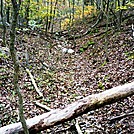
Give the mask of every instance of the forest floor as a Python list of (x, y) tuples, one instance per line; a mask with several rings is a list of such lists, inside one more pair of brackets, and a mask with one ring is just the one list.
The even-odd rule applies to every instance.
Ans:
[[(48, 38), (33, 31), (29, 31), (25, 32), (21, 31), (17, 31), (16, 43), (17, 53), (20, 64), (20, 79), (19, 84), (24, 100), (25, 117), (30, 118), (44, 113), (46, 111), (35, 105), (35, 101), (39, 102), (53, 109), (60, 108), (64, 108), (68, 104), (86, 96), (104, 91), (113, 87), (134, 81), (134, 40), (132, 37), (131, 25), (124, 25), (122, 32), (114, 32), (113, 30), (109, 32), (107, 38), (103, 34), (97, 35), (105, 30), (103, 28), (97, 29), (96, 32), (87, 35), (74, 41), (67, 40), (64, 36), (54, 39)], [(91, 133), (116, 134), (128, 134), (134, 133), (134, 115), (110, 122), (110, 118), (134, 111), (134, 95), (118, 102), (93, 111), (91, 111), (77, 118), (80, 126), (83, 133), (87, 134)], [(17, 99), (16, 94), (13, 88), (13, 64), (7, 47), (0, 47), (0, 127), (19, 121), (18, 112)], [(74, 127), (74, 120), (45, 130), (41, 133), (62, 133), (77, 133)], [(26, 65), (32, 74), (39, 89), (43, 94), (44, 98), (41, 98), (36, 91), (25, 69)], [(64, 52), (69, 48), (73, 53)], [(9, 36), (7, 33), (7, 42), (9, 45)], [(0, 39), (2, 39), (2, 35), (0, 35)]]

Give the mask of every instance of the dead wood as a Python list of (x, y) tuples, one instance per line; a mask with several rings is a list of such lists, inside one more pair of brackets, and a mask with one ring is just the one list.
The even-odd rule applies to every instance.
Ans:
[(131, 113), (125, 113), (125, 114), (114, 117), (113, 116), (110, 120), (109, 118), (110, 123), (112, 123), (116, 121), (117, 120), (122, 120), (120, 119), (125, 118), (129, 116), (134, 116), (134, 112), (129, 112)]
[(34, 104), (39, 107), (43, 109), (48, 112), (52, 110), (54, 109), (52, 109), (47, 106), (40, 103), (36, 101), (34, 101)]
[(31, 79), (32, 83), (34, 86), (36, 91), (39, 95), (39, 96), (43, 98), (43, 95), (38, 88), (36, 83), (29, 69), (26, 69), (26, 71), (29, 75)]
[[(104, 106), (105, 105), (113, 103), (118, 101), (129, 96), (134, 95), (134, 82), (128, 84), (126, 84), (122, 86), (118, 86), (98, 94), (90, 95), (71, 104), (66, 107), (67, 108), (61, 109), (56, 109), (38, 116), (32, 118), (27, 120), (26, 122), (30, 133), (33, 134), (51, 127), (57, 124), (63, 123), (64, 122), (75, 118), (79, 116), (92, 110), (94, 110)], [(16, 123), (5, 126), (0, 128), (0, 134), (8, 134), (19, 133), (23, 133), (23, 131), (21, 123), (19, 122), (20, 123)]]

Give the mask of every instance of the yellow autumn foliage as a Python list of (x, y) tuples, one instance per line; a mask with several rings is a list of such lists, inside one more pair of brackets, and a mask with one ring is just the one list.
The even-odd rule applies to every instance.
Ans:
[[(61, 24), (61, 28), (64, 29), (65, 29), (69, 26), (73, 24), (73, 22), (77, 21), (78, 20), (84, 18), (82, 17), (86, 17), (90, 15), (91, 15), (91, 14), (96, 12), (96, 8), (93, 6), (86, 6), (85, 5), (84, 10), (82, 6), (75, 6), (74, 10), (75, 12), (74, 13), (73, 20), (71, 20), (68, 18), (64, 19)], [(71, 15), (73, 15), (72, 12)]]

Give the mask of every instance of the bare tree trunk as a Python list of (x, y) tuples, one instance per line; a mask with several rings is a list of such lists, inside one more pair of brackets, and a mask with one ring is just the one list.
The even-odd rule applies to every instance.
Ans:
[(29, 132), (27, 128), (26, 122), (24, 117), (23, 108), (23, 99), (18, 85), (19, 75), (19, 64), (17, 60), (16, 52), (15, 47), (15, 35), (16, 31), (15, 29), (17, 24), (17, 20), (19, 8), (17, 3), (16, 0), (12, 0), (13, 10), (13, 17), (10, 33), (10, 47), (9, 45), (11, 56), (13, 61), (14, 67), (14, 87), (16, 92), (18, 96), (19, 102), (19, 114), (20, 120), (22, 124), (24, 131), (25, 134), (29, 134)]
[(9, 3), (7, 3), (5, 4), (6, 16), (6, 20), (10, 25), (10, 7)]
[(58, 0), (56, 0), (54, 5), (53, 14), (52, 20), (51, 24), (52, 22), (51, 27), (51, 32), (53, 32), (54, 21), (55, 17), (56, 13), (55, 15), (57, 6), (58, 3)]
[(50, 0), (50, 6), (49, 17), (48, 26), (47, 30), (49, 31), (52, 23), (52, 18), (53, 8), (53, 4), (52, 0)]
[(2, 42), (3, 46), (6, 46), (6, 24), (4, 15), (4, 11), (5, 11), (3, 7), (4, 7), (3, 0), (0, 1), (1, 3), (1, 17), (3, 28), (3, 44)]
[(105, 12), (106, 18), (106, 28), (105, 41), (104, 49), (105, 51), (105, 61), (108, 62), (109, 61), (108, 56), (108, 49), (109, 41), (108, 34), (109, 26), (108, 28), (109, 20), (109, 6), (110, 2), (111, 1), (107, 0), (106, 7), (106, 14)]
[(49, 0), (45, 3), (48, 4), (46, 6), (47, 10), (46, 8), (47, 12), (46, 10), (47, 14), (46, 19), (46, 29), (45, 33), (46, 35), (48, 31), (49, 19), (49, 15), (48, 17), (49, 13), (49, 2), (50, 4)]
[(29, 14), (30, 4), (30, 0), (27, 0), (26, 10), (25, 15), (26, 23), (26, 27), (28, 27), (29, 19)]
[[(134, 95), (134, 82), (131, 83), (127, 84), (126, 84), (122, 86), (118, 86), (98, 94), (90, 95), (71, 104), (66, 107), (67, 108), (61, 109), (56, 109), (51, 111), (27, 120), (27, 123), (29, 131), (32, 134), (34, 134), (48, 128), (53, 126), (64, 122), (75, 118), (79, 116), (92, 110), (94, 110), (104, 106), (105, 105), (113, 103), (118, 101), (129, 96)], [(23, 132), (23, 130), (20, 122), (18, 123), (16, 123), (8, 125), (4, 127), (0, 128), (0, 133), (3, 134), (10, 134), (20, 132), (18, 133)]]

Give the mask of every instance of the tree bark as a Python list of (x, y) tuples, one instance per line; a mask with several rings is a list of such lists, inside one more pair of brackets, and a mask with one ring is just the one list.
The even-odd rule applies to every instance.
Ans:
[(1, 7), (1, 11), (0, 12), (1, 18), (3, 29), (3, 40), (2, 44), (5, 48), (6, 44), (6, 24), (4, 14), (5, 16), (4, 12), (5, 12), (4, 6), (3, 2), (4, 4), (3, 0), (0, 1)]
[(15, 31), (17, 24), (17, 18), (19, 13), (19, 9), (18, 4), (16, 0), (12, 0), (11, 3), (12, 1), (13, 11), (13, 17), (10, 33), (10, 43), (9, 50), (10, 48), (11, 57), (13, 61), (14, 69), (14, 81), (13, 79), (14, 84), (14, 88), (17, 94), (18, 98), (19, 110), (19, 114), (20, 120), (22, 124), (24, 131), (25, 134), (29, 134), (25, 119), (23, 109), (23, 98), (21, 93), (20, 90), (18, 83), (19, 79), (19, 63), (17, 59), (16, 51), (15, 47), (15, 43), (16, 29)]
[[(51, 127), (57, 124), (59, 124), (77, 117), (92, 110), (94, 110), (104, 106), (105, 105), (113, 103), (118, 101), (129, 96), (134, 95), (134, 82), (130, 83), (129, 83), (122, 86), (118, 86), (98, 94), (90, 95), (71, 104), (66, 107), (67, 108), (61, 109), (56, 109), (38, 116), (32, 118), (27, 120), (27, 125), (30, 133), (33, 134)], [(3, 134), (22, 133), (23, 131), (21, 123), (19, 122), (20, 123), (16, 123), (5, 126), (1, 128), (0, 129), (0, 133)]]

